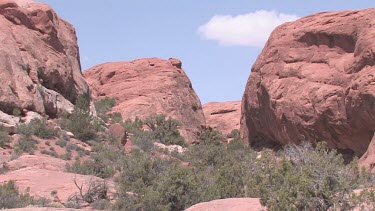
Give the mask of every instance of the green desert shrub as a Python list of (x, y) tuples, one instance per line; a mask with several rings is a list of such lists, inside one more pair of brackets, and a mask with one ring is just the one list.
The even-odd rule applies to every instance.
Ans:
[(225, 146), (221, 144), (222, 145), (210, 144), (198, 144), (200, 145), (195, 145), (190, 147), (186, 153), (186, 157), (188, 157), (188, 159), (194, 166), (199, 167), (205, 168), (208, 166), (218, 166), (223, 165), (226, 160), (227, 154), (225, 150)]
[(73, 181), (77, 188), (77, 192), (73, 194), (69, 197), (65, 206), (65, 207), (78, 209), (79, 208), (80, 208), (82, 204), (90, 204), (94, 209), (99, 210), (109, 209), (110, 208), (110, 204), (109, 200), (110, 200), (109, 194), (108, 187), (105, 181), (92, 180), (91, 178), (88, 184), (78, 184), (78, 183), (75, 177)]
[(216, 130), (210, 128), (205, 130), (200, 134), (199, 138), (200, 144), (190, 146), (186, 154), (186, 156), (191, 163), (196, 167), (200, 167), (204, 168), (208, 166), (222, 166), (227, 160), (228, 154), (226, 148), (223, 143), (223, 138), (224, 138), (220, 132)]
[(108, 199), (103, 199), (96, 201), (91, 204), (92, 207), (97, 210), (109, 210), (110, 207), (111, 209), (111, 204)]
[(17, 154), (24, 153), (22, 152), (33, 154), (35, 149), (37, 148), (38, 141), (37, 141), (31, 137), (26, 136), (22, 136), (18, 141), (15, 146), (15, 150)]
[(99, 119), (91, 114), (88, 98), (82, 95), (77, 99), (75, 107), (71, 115), (64, 115), (60, 117), (59, 122), (60, 126), (64, 129), (73, 133), (77, 139), (84, 141), (91, 140), (97, 138), (97, 135), (101, 128), (101, 123)]
[(143, 131), (142, 127), (144, 123), (143, 122), (140, 118), (136, 117), (133, 122), (131, 119), (127, 119), (126, 121), (122, 123), (122, 125), (125, 129), (128, 132), (136, 135), (137, 134), (143, 132)]
[(281, 161), (277, 163), (274, 169), (266, 174), (266, 172), (258, 175), (259, 184), (257, 184), (260, 189), (261, 204), (266, 206), (270, 210), (327, 210), (331, 209), (348, 210), (350, 207), (350, 195), (353, 190), (358, 187), (358, 182), (360, 179), (360, 174), (357, 163), (354, 162), (348, 165), (345, 165), (343, 157), (334, 150), (329, 150), (324, 143), (319, 143), (315, 149), (309, 144), (304, 144), (300, 146), (291, 145), (285, 148), (283, 154)]
[[(159, 158), (159, 153), (153, 150), (153, 142), (158, 141), (171, 144), (178, 133), (178, 124), (162, 116), (153, 116), (144, 121), (137, 119), (135, 121), (127, 120), (122, 124), (131, 135), (131, 139), (140, 149), (134, 149), (130, 155), (124, 156), (120, 159), (111, 158), (111, 153), (114, 149), (103, 150), (101, 145), (95, 152), (106, 151), (102, 163), (115, 163), (115, 168), (120, 174), (116, 178), (118, 194), (113, 210), (183, 210), (194, 204), (207, 201), (224, 198), (238, 198), (245, 197), (260, 198), (262, 205), (266, 206), (268, 210), (349, 210), (355, 207), (363, 207), (368, 208), (374, 200), (374, 193), (368, 192), (356, 195), (351, 194), (354, 189), (367, 187), (373, 183), (373, 176), (360, 172), (356, 160), (349, 164), (345, 163), (343, 158), (337, 151), (328, 149), (322, 142), (315, 147), (309, 144), (295, 145), (289, 145), (278, 151), (267, 149), (257, 152), (246, 146), (240, 138), (239, 131), (235, 130), (230, 133), (226, 137), (218, 131), (210, 128), (202, 132), (198, 138), (199, 144), (189, 146), (184, 154), (177, 156), (170, 155), (165, 158)], [(224, 145), (226, 138), (231, 138), (230, 143)], [(190, 164), (182, 167), (182, 161)], [(145, 124), (150, 130), (142, 129)]]
[(122, 162), (125, 157), (125, 152), (123, 147), (119, 147), (115, 143), (115, 145), (104, 143), (99, 143), (92, 147), (93, 154), (95, 158), (95, 156), (101, 157), (102, 160), (106, 160), (106, 162), (111, 163), (111, 165), (114, 169), (119, 170), (122, 168)]
[(46, 150), (44, 149), (40, 151), (41, 153), (47, 155), (58, 158), (60, 156), (53, 150)]
[(131, 137), (132, 142), (136, 145), (143, 151), (148, 153), (152, 153), (154, 149), (154, 141), (150, 133), (146, 132), (142, 132), (144, 133), (139, 133)]
[(232, 130), (228, 135), (227, 133), (227, 138), (238, 139), (240, 139), (240, 131), (237, 129)]
[(201, 133), (198, 138), (199, 142), (203, 144), (218, 145), (219, 145), (225, 141), (225, 138), (223, 134), (219, 131), (215, 129), (211, 128), (208, 128), (202, 132)]
[(160, 198), (150, 205), (163, 205), (166, 210), (183, 210), (188, 207), (194, 204), (199, 196), (197, 196), (197, 188), (198, 184), (196, 176), (192, 174), (191, 170), (181, 166), (176, 164), (169, 168), (164, 177), (162, 177), (160, 182), (156, 186), (155, 190), (160, 196)]
[(8, 145), (11, 140), (11, 138), (6, 128), (2, 126), (0, 126), (0, 147), (3, 148), (7, 147), (7, 143)]
[[(180, 122), (171, 118), (168, 118), (164, 115), (153, 115), (143, 120), (137, 118), (133, 121), (129, 119), (122, 123), (126, 131), (131, 135), (131, 139), (136, 146), (140, 147), (144, 151), (149, 153), (153, 151), (154, 146), (153, 143), (158, 142), (162, 143), (166, 145), (175, 145), (186, 146), (185, 140), (180, 134), (179, 130)], [(143, 127), (147, 127), (146, 131)]]
[(84, 149), (73, 143), (69, 143), (66, 145), (66, 149), (69, 153), (70, 152), (74, 150), (75, 151), (84, 151)]
[(115, 98), (112, 98), (106, 97), (102, 99), (94, 102), (94, 105), (98, 115), (103, 121), (107, 122), (108, 120), (107, 112), (111, 110), (116, 104), (116, 102)]
[(143, 130), (143, 128), (144, 122), (140, 119), (137, 117), (133, 122), (131, 119), (127, 119), (126, 121), (122, 123), (122, 125), (129, 134), (131, 134), (130, 139), (131, 137), (132, 142), (145, 152), (152, 152), (154, 146), (153, 143), (154, 141), (152, 136), (150, 132), (148, 131)]
[(171, 118), (167, 118), (166, 115), (161, 114), (159, 115), (153, 115), (147, 118), (144, 122), (144, 123), (150, 130), (150, 135), (152, 139), (166, 145), (175, 145), (186, 146), (185, 141), (185, 140), (180, 134), (179, 130), (178, 130), (181, 125), (181, 123), (177, 120)]
[(89, 159), (82, 161), (78, 160), (76, 161), (72, 164), (67, 164), (66, 168), (68, 172), (87, 175), (94, 175), (101, 178), (107, 178), (111, 177), (115, 174), (115, 170), (113, 166), (112, 166), (110, 162), (99, 155), (93, 155)]
[(121, 113), (115, 112), (113, 113), (112, 113), (108, 115), (111, 119), (111, 123), (122, 123), (123, 121)]
[(4, 163), (0, 164), (0, 175), (2, 174), (6, 174), (4, 173), (8, 172), (9, 168), (8, 164), (6, 162), (2, 162)]
[[(160, 198), (158, 194), (153, 190), (158, 181), (168, 169), (169, 161), (160, 159), (156, 157), (154, 158), (147, 154), (143, 152), (135, 150), (131, 155), (126, 157), (123, 161), (123, 170), (120, 176), (116, 179), (119, 185), (118, 189), (119, 193), (119, 200), (117, 200), (113, 208), (118, 210), (131, 209), (129, 210), (137, 209), (143, 209), (148, 210), (147, 201), (152, 200), (157, 200), (154, 198)], [(133, 192), (133, 195), (129, 195), (128, 192)], [(147, 197), (138, 197), (146, 194)], [(152, 210), (159, 210), (161, 209), (156, 209), (159, 205)], [(151, 196), (156, 194), (158, 196)]]
[(1, 185), (0, 186), (0, 209), (4, 209), (21, 208), (35, 203), (36, 202), (33, 197), (32, 197), (27, 193), (19, 193), (18, 189), (13, 181), (8, 181), (8, 182)]
[(60, 155), (60, 158), (64, 160), (71, 160), (72, 159), (72, 155), (71, 152), (67, 152), (64, 154)]
[(65, 148), (66, 147), (68, 142), (67, 141), (63, 139), (58, 139), (60, 140), (57, 140), (55, 144), (63, 148)]
[(356, 210), (364, 211), (371, 210), (375, 210), (375, 190), (371, 189), (363, 189), (360, 193), (356, 194), (352, 194), (350, 198), (351, 206), (356, 208)]
[(16, 130), (18, 134), (21, 134), (25, 136), (30, 136), (34, 135), (40, 138), (47, 139), (54, 137), (56, 137), (58, 133), (57, 132), (52, 126), (48, 125), (47, 121), (44, 119), (35, 119), (30, 122), (31, 123), (25, 124), (26, 123), (18, 125)]

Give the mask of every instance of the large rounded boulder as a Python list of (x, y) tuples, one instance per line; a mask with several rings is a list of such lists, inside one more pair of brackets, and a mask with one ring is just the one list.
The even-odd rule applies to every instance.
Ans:
[(59, 111), (71, 109), (78, 95), (88, 93), (88, 87), (82, 75), (79, 58), (79, 52), (75, 30), (72, 25), (60, 18), (48, 5), (34, 2), (30, 0), (0, 0), (0, 39), (1, 43), (0, 50), (0, 110), (5, 113), (11, 115), (16, 111), (20, 112), (31, 111), (52, 116), (56, 116)]
[(311, 15), (293, 22), (285, 23), (274, 30), (252, 69), (242, 100), (241, 132), (244, 139), (252, 145), (261, 147), (267, 145), (297, 143), (304, 141), (316, 142), (325, 140), (331, 148), (348, 150), (361, 154), (365, 152), (370, 142), (375, 129), (375, 9), (369, 9), (358, 11), (328, 12)]
[(163, 114), (181, 121), (181, 134), (186, 138), (188, 142), (194, 142), (201, 129), (205, 125), (205, 121), (201, 103), (193, 88), (191, 83), (188, 77), (182, 68), (181, 60), (173, 59), (166, 60), (155, 58), (148, 58), (146, 59), (140, 59), (128, 62), (112, 62), (98, 65), (85, 71), (84, 75), (90, 87), (93, 98), (99, 98), (108, 97), (116, 99), (117, 104), (110, 112), (120, 112), (124, 119), (134, 119), (136, 116), (142, 119), (155, 114)]

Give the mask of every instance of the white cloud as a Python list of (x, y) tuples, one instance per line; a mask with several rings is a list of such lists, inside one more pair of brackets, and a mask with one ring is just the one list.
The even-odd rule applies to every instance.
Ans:
[(274, 11), (259, 10), (252, 13), (237, 16), (225, 15), (217, 15), (213, 17), (205, 24), (199, 27), (198, 31), (202, 38), (209, 40), (216, 40), (222, 45), (234, 45), (258, 47), (263, 47), (273, 29), (283, 23), (296, 20), (298, 16), (291, 14), (278, 13)]

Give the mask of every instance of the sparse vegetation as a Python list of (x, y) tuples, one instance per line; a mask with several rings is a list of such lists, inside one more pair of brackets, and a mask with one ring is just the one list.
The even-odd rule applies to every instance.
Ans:
[(111, 123), (121, 123), (123, 122), (122, 115), (120, 113), (116, 112), (109, 114), (109, 116), (111, 119)]
[(62, 159), (65, 160), (71, 160), (72, 159), (72, 155), (71, 152), (67, 152), (59, 157)]
[(72, 113), (72, 114), (60, 117), (59, 123), (62, 128), (73, 133), (77, 139), (84, 141), (88, 141), (97, 138), (97, 135), (101, 128), (101, 123), (99, 119), (91, 114), (89, 103), (89, 99), (82, 95), (77, 99), (76, 104)]
[(230, 132), (232, 133), (227, 134), (227, 138), (231, 138), (233, 140), (239, 140), (241, 139), (240, 135), (240, 131), (237, 129), (235, 129)]
[(28, 136), (22, 136), (18, 141), (15, 146), (15, 152), (18, 154), (20, 154), (24, 152), (26, 153), (33, 154), (35, 149), (37, 148), (37, 145), (38, 141)]
[(111, 110), (116, 104), (116, 100), (113, 98), (106, 97), (102, 99), (97, 101), (94, 103), (95, 107), (96, 110), (98, 115), (103, 121), (108, 122), (108, 117), (107, 112)]
[(56, 137), (58, 133), (57, 132), (53, 127), (49, 125), (45, 119), (39, 120), (41, 119), (35, 119), (30, 122), (31, 123), (25, 124), (26, 123), (18, 125), (17, 126), (17, 133), (28, 137), (34, 135), (40, 138), (44, 139), (48, 139), (54, 137)]
[(75, 178), (74, 183), (78, 190), (78, 192), (70, 196), (67, 203), (67, 207), (72, 208), (79, 208), (81, 203), (85, 202), (91, 204), (95, 209), (100, 210), (108, 209), (110, 206), (109, 200), (108, 189), (106, 182), (104, 180), (103, 182), (99, 181), (90, 180), (90, 181), (87, 188), (83, 187), (83, 183), (79, 185)]
[(6, 174), (4, 173), (8, 172), (9, 168), (7, 164), (8, 163), (3, 162), (0, 166), (0, 175), (2, 174)]
[(53, 150), (46, 150), (44, 149), (40, 151), (41, 153), (47, 155), (58, 158), (60, 156)]
[[(334, 208), (348, 209), (365, 202), (370, 203), (373, 199), (371, 194), (362, 197), (350, 195), (353, 190), (360, 187), (359, 184), (365, 184), (371, 177), (360, 173), (355, 159), (351, 164), (346, 165), (341, 155), (333, 150), (328, 150), (322, 142), (315, 148), (310, 145), (288, 146), (278, 152), (267, 150), (256, 152), (243, 145), (237, 130), (228, 135), (233, 140), (227, 145), (223, 144), (224, 136), (218, 131), (209, 128), (199, 136), (200, 144), (191, 146), (185, 154), (177, 159), (190, 163), (190, 167), (182, 167), (177, 160), (161, 159), (153, 155), (153, 149), (149, 150), (135, 151), (129, 156), (125, 157), (121, 175), (118, 179), (119, 189), (119, 197), (112, 209), (121, 210), (137, 210), (182, 210), (192, 205), (200, 202), (223, 198), (246, 197), (261, 198), (261, 203), (270, 210), (326, 210)], [(147, 140), (146, 132), (141, 130), (139, 125), (129, 123), (129, 121), (125, 124), (137, 134), (134, 138), (142, 137)], [(136, 143), (144, 144), (138, 140)]]
[(120, 168), (120, 162), (124, 156), (124, 152), (116, 147), (111, 146), (106, 144), (98, 144), (93, 148), (94, 152), (91, 154), (89, 159), (83, 161), (77, 160), (73, 165), (67, 164), (67, 171), (70, 172), (87, 175), (94, 175), (103, 178), (107, 178), (112, 177), (115, 173), (116, 169)]
[(351, 207), (350, 195), (353, 190), (358, 187), (360, 179), (360, 174), (356, 161), (346, 166), (344, 163), (344, 158), (334, 150), (329, 150), (323, 143), (319, 143), (315, 149), (309, 144), (306, 143), (300, 146), (296, 146), (292, 145), (285, 148), (280, 162), (273, 161), (275, 164), (274, 169), (270, 169), (268, 174), (265, 173), (256, 175), (258, 182), (254, 181), (260, 190), (261, 202), (270, 210), (327, 210), (332, 209), (347, 210)]
[(0, 127), (0, 148), (4, 148), (7, 147), (7, 143), (8, 145), (11, 140), (11, 138), (8, 133), (8, 132), (5, 127), (1, 126)]
[(94, 175), (103, 178), (108, 178), (113, 176), (115, 172), (113, 168), (110, 163), (107, 162), (100, 157), (99, 156), (88, 160), (81, 161), (77, 160), (73, 165), (67, 164), (67, 171), (79, 174), (90, 175)]
[(144, 125), (146, 125), (150, 130), (150, 137), (155, 141), (157, 141), (166, 145), (176, 145), (185, 146), (185, 139), (181, 136), (179, 131), (178, 130), (178, 129), (181, 125), (181, 123), (177, 120), (171, 118), (167, 118), (165, 115), (161, 114), (162, 115), (153, 115), (149, 117), (144, 121)]
[[(82, 186), (76, 184), (79, 191), (66, 203), (66, 207), (78, 208), (84, 203), (89, 203), (94, 209), (129, 210), (183, 210), (194, 204), (215, 199), (243, 197), (261, 198), (261, 204), (271, 210), (350, 210), (356, 207), (366, 210), (374, 208), (375, 200), (375, 192), (366, 189), (360, 194), (352, 194), (354, 189), (365, 188), (373, 184), (373, 176), (359, 170), (356, 158), (349, 164), (345, 163), (343, 157), (334, 150), (329, 150), (323, 142), (314, 147), (307, 143), (297, 146), (293, 145), (287, 146), (278, 152), (267, 150), (256, 152), (244, 145), (242, 141), (238, 130), (233, 130), (230, 134), (224, 135), (218, 131), (211, 128), (202, 131), (198, 138), (199, 144), (189, 146), (184, 154), (170, 153), (166, 150), (154, 149), (154, 142), (158, 142), (168, 145), (175, 144), (186, 147), (185, 143), (178, 130), (181, 123), (163, 115), (154, 115), (142, 121), (137, 118), (133, 121), (129, 120), (121, 123), (131, 135), (131, 140), (136, 146), (130, 155), (125, 155), (123, 147), (107, 138), (105, 141), (82, 139), (91, 145), (91, 153), (71, 142), (61, 133), (55, 144), (66, 149), (66, 153), (59, 156), (52, 146), (47, 150), (41, 150), (41, 153), (67, 160), (71, 160), (73, 150), (79, 154), (74, 163), (66, 165), (67, 171), (79, 174), (94, 175), (103, 178), (112, 178), (116, 175), (118, 194), (114, 204), (110, 203), (106, 184), (93, 183), (89, 185), (89, 189), (84, 193)], [(37, 141), (33, 139), (32, 135), (49, 137), (48, 126), (44, 127), (37, 124), (37, 126), (25, 125), (20, 125), (17, 129), (22, 136), (16, 144), (15, 149), (16, 155), (25, 152), (32, 153), (36, 148)], [(77, 117), (87, 118), (78, 124), (87, 123), (90, 131), (96, 135), (99, 130), (93, 129), (93, 116), (80, 108), (76, 107), (77, 116), (65, 119), (69, 124)], [(225, 145), (226, 138), (230, 138), (230, 143)], [(187, 166), (181, 165), (182, 161), (190, 164)], [(6, 166), (0, 170), (6, 172)], [(166, 157), (160, 157), (161, 152)]]
[(57, 140), (55, 144), (61, 147), (61, 148), (65, 148), (67, 145), (67, 141), (63, 139), (58, 139), (60, 140)]
[(8, 181), (8, 182), (1, 185), (0, 186), (0, 209), (5, 209), (20, 208), (25, 207), (29, 205), (36, 205), (43, 206), (48, 205), (49, 201), (43, 198), (39, 199), (36, 199), (30, 196), (27, 192), (25, 193), (19, 193), (18, 189), (13, 181)]

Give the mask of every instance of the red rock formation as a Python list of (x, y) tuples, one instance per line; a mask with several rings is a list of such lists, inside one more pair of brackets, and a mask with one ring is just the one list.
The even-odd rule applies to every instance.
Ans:
[(48, 170), (53, 171), (65, 171), (66, 169), (67, 161), (49, 156), (43, 155), (23, 155), (18, 158), (14, 160), (7, 162), (7, 166), (9, 171), (13, 171), (18, 170), (24, 168), (30, 167)]
[(311, 141), (326, 141), (331, 148), (348, 149), (360, 154), (365, 152), (372, 138), (375, 128), (375, 39), (374, 23), (375, 17), (375, 8), (367, 10), (320, 13), (305, 17), (294, 22), (286, 23), (278, 27), (274, 30), (252, 69), (242, 101), (241, 134), (253, 146), (271, 143), (285, 144), (290, 143), (298, 143), (304, 140)]
[(0, 175), (0, 184), (4, 184), (10, 180), (14, 181), (21, 192), (24, 192), (28, 187), (32, 196), (44, 197), (48, 199), (54, 200), (53, 196), (51, 196), (51, 191), (57, 191), (57, 196), (61, 203), (66, 203), (69, 197), (70, 196), (77, 192), (77, 188), (74, 183), (74, 180), (76, 180), (77, 184), (82, 185), (87, 188), (90, 181), (103, 181), (103, 179), (90, 175), (82, 175), (71, 173), (41, 169), (32, 167), (24, 168), (15, 171), (11, 171), (4, 174)]
[(259, 199), (255, 198), (229, 198), (225, 199), (215, 200), (213, 201), (200, 203), (193, 206), (185, 210), (186, 211), (259, 211), (266, 210), (265, 208), (261, 206), (260, 201)]
[(84, 93), (88, 93), (88, 87), (84, 79), (80, 70), (79, 54), (75, 30), (72, 25), (62, 19), (47, 5), (27, 0), (0, 0), (0, 38), (1, 42), (0, 53), (0, 81), (2, 85), (0, 88), (0, 110), (11, 115), (16, 107), (21, 111), (28, 110), (35, 111), (41, 114), (46, 113), (54, 117), (59, 111), (72, 106), (71, 102), (74, 102), (78, 95)]
[(108, 128), (108, 133), (110, 137), (116, 139), (114, 140), (119, 142), (118, 143), (124, 146), (126, 145), (127, 139), (127, 134), (123, 126), (122, 126), (118, 123), (116, 123), (112, 125)]
[(241, 106), (241, 101), (234, 101), (232, 102), (211, 102), (203, 105), (203, 109), (206, 120), (207, 125), (222, 132), (224, 135), (229, 134), (232, 130), (240, 128)]
[(375, 136), (374, 136), (365, 154), (361, 157), (359, 161), (359, 165), (361, 168), (364, 167), (370, 172), (375, 174)]
[(192, 87), (191, 82), (181, 67), (181, 62), (176, 59), (165, 60), (154, 58), (148, 59), (140, 59), (128, 62), (115, 62), (98, 65), (84, 72), (84, 75), (91, 89), (94, 98), (98, 98), (106, 96), (116, 99), (117, 104), (112, 110), (112, 112), (121, 112), (123, 119), (139, 117), (142, 118), (149, 116), (155, 113), (163, 113), (176, 119), (180, 120), (182, 124), (181, 133), (188, 141), (193, 142), (202, 125), (206, 125), (200, 101)]

